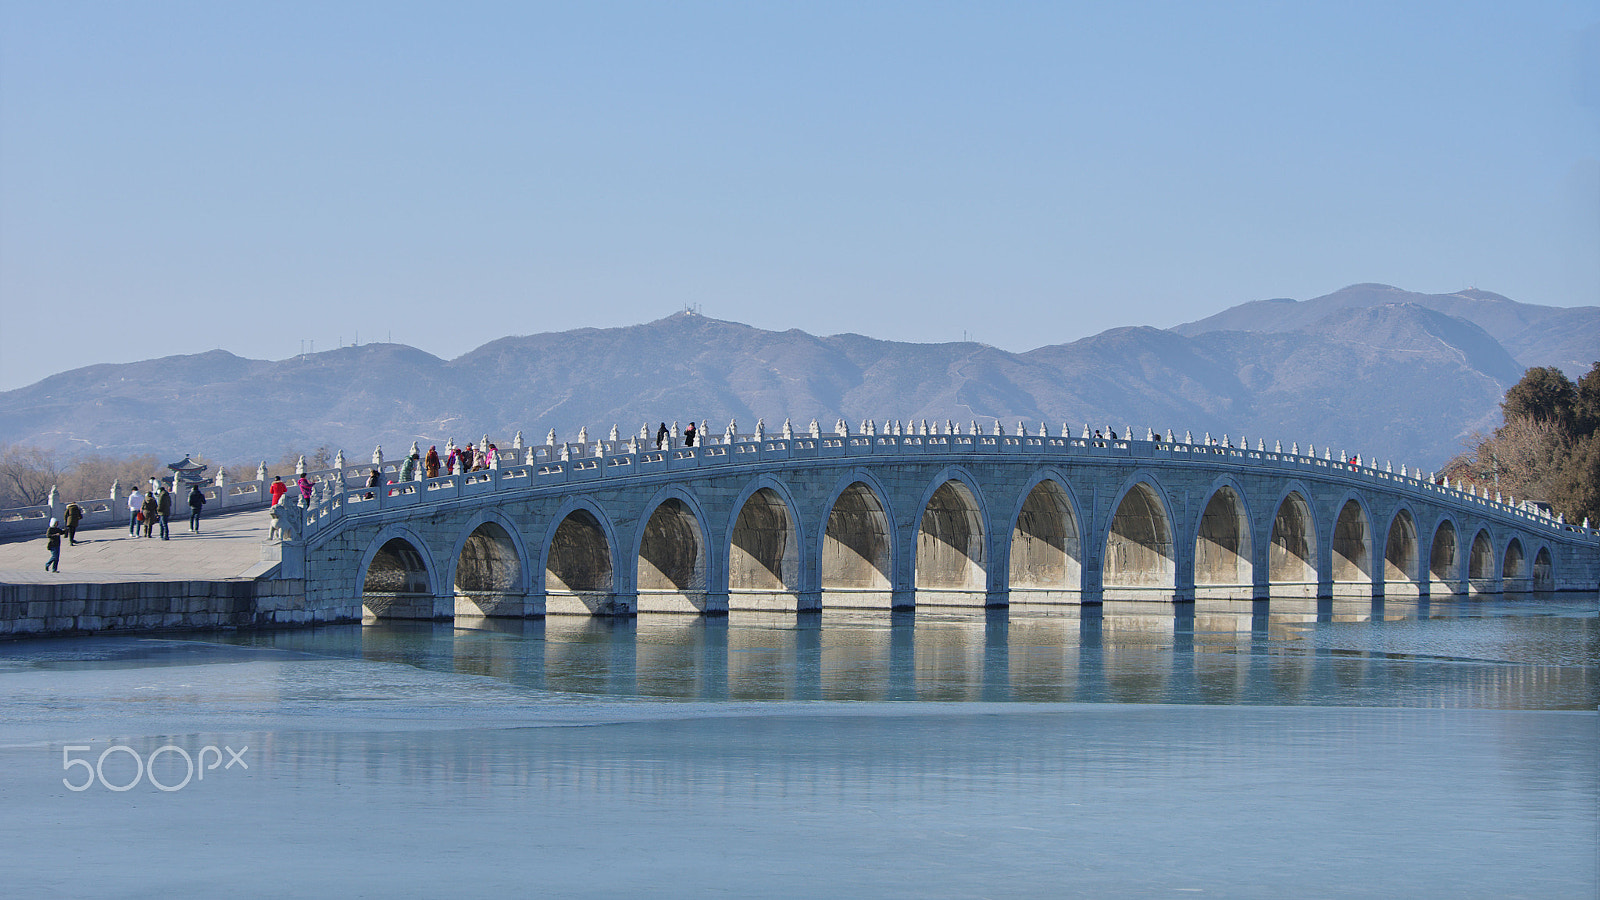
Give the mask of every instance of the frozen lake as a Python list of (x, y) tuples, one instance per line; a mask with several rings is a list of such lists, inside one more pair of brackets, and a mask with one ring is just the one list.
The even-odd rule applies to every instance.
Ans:
[(1595, 599), (1505, 597), (1397, 604), (1288, 602), (974, 615), (850, 615), (403, 623), (177, 639), (83, 638), (0, 643), (0, 832), (8, 896), (182, 896), (1123, 897), (1595, 897), (1600, 886), (1600, 636)]

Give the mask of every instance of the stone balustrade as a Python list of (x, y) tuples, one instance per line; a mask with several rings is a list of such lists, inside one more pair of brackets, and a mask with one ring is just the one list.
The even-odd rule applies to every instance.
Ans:
[[(1287, 452), (1278, 441), (1270, 451), (1260, 439), (1253, 450), (1224, 439), (1162, 436), (1148, 429), (1144, 439), (1130, 439), (1127, 427), (1114, 439), (1083, 428), (1081, 437), (1069, 437), (1066, 425), (1053, 437), (1045, 424), (1033, 429), (1021, 422), (1011, 434), (998, 422), (987, 431), (975, 421), (968, 426), (864, 421), (854, 432), (842, 420), (827, 434), (814, 422), (797, 433), (786, 420), (781, 430), (771, 435), (760, 422), (755, 433), (736, 433), (732, 424), (720, 434), (699, 425), (695, 446), (685, 446), (676, 422), (663, 450), (655, 448), (654, 431), (647, 425), (637, 434), (622, 440), (613, 426), (607, 439), (590, 441), (580, 430), (581, 441), (524, 445), (517, 439), (499, 450), (494, 468), (424, 478), (420, 464), (412, 482), (399, 481), (406, 456), (305, 473), (318, 486), (300, 529), (309, 535), (342, 516), (489, 492), (514, 491), (606, 479), (650, 476), (686, 469), (837, 457), (962, 453), (1119, 458), (1143, 457), (1181, 462), (1219, 462), (1244, 468), (1307, 469), (1479, 507), (1503, 519), (1600, 540), (1600, 529), (1567, 523), (1530, 504), (1520, 504), (1421, 477), (1420, 470), (1353, 462), (1326, 447), (1321, 457), (1309, 446), (1304, 454), (1295, 442)], [(267, 507), (269, 479), (205, 484), (206, 514)], [(0, 540), (41, 535), (50, 516), (61, 517), (66, 503), (0, 510)], [(126, 524), (125, 496), (78, 501), (86, 514), (81, 529)], [(365, 486), (374, 465), (380, 470), (381, 489)], [(290, 478), (290, 503), (299, 496)]]

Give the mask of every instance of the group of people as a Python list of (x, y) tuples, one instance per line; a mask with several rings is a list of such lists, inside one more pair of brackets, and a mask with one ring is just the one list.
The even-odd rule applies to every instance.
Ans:
[[(129, 537), (139, 537), (142, 529), (143, 538), (151, 538), (159, 531), (160, 540), (170, 540), (168, 521), (174, 507), (174, 493), (164, 484), (153, 478), (150, 490), (131, 489), (127, 498), (127, 507), (129, 514)], [(53, 516), (49, 521), (45, 535), (49, 556), (45, 566), (46, 571), (59, 572), (61, 540), (64, 536), (72, 546), (80, 543), (75, 536), (85, 514), (78, 502), (68, 503), (63, 513), (64, 525)], [(198, 485), (192, 485), (185, 500), (190, 509), (190, 532), (198, 532), (201, 510), (207, 500)]]
[[(296, 485), (300, 507), (309, 507), (314, 494), (315, 486), (302, 472), (297, 478)], [(279, 505), (289, 489), (280, 476), (273, 476), (273, 480), (268, 489), (271, 506), (275, 507)]]
[[(130, 491), (127, 500), (129, 519), (130, 536), (138, 537), (142, 527), (143, 537), (150, 538), (158, 527), (161, 540), (170, 540), (168, 521), (174, 509), (174, 495), (165, 484), (157, 482), (146, 492), (136, 488)], [(185, 501), (190, 510), (190, 532), (198, 532), (201, 510), (207, 501), (199, 485), (191, 485)]]
[[(668, 449), (670, 445), (670, 433), (665, 422), (661, 422), (655, 436), (656, 450)], [(697, 431), (695, 423), (691, 420), (687, 425), (683, 433), (683, 447), (693, 447), (696, 441)]]

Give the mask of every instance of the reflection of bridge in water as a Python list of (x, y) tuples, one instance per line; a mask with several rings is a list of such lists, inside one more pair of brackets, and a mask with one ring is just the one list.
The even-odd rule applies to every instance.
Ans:
[(267, 633), (244, 640), (495, 679), (529, 688), (577, 694), (698, 700), (897, 700), (1166, 703), (1359, 704), (1425, 707), (1471, 705), (1516, 709), (1593, 709), (1600, 686), (1574, 638), (1584, 630), (1560, 615), (1581, 609), (1570, 602), (1544, 604), (1540, 615), (1520, 615), (1532, 598), (1474, 599), (1209, 601), (1172, 605), (1134, 603), (1061, 607), (1045, 615), (996, 608), (975, 613), (853, 611), (812, 615), (748, 612), (724, 618), (651, 615), (635, 617), (457, 618), (454, 623), (390, 622), (330, 633)]
[(1417, 476), (1300, 454), (1178, 442), (949, 433), (909, 435), (727, 436), (708, 446), (650, 451), (619, 441), (532, 448), (516, 465), (366, 489), (357, 469), (330, 474), (296, 534), (281, 545), (283, 577), (303, 577), (313, 618), (446, 618), (457, 614), (523, 617), (562, 613), (595, 614), (1079, 604), (1123, 600), (1175, 602), (1275, 598), (1415, 598), (1472, 592), (1594, 590), (1600, 573), (1600, 534)]

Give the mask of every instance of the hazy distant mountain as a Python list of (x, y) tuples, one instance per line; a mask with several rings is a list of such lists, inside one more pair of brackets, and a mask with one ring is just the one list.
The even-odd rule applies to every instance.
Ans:
[(1312, 300), (1272, 299), (1243, 304), (1204, 319), (1171, 329), (1187, 337), (1217, 331), (1281, 332), (1306, 329), (1336, 310), (1402, 304), (1412, 304), (1470, 321), (1494, 336), (1522, 367), (1556, 366), (1574, 380), (1585, 374), (1600, 357), (1600, 307), (1559, 308), (1519, 303), (1500, 295), (1472, 288), (1451, 294), (1420, 294), (1381, 284), (1358, 284)]
[(789, 416), (800, 431), (815, 417), (829, 430), (841, 416), (857, 428), (863, 419), (970, 423), (1062, 427), (1161, 429), (1307, 443), (1433, 468), (1458, 451), (1465, 434), (1495, 425), (1500, 397), (1529, 364), (1567, 364), (1538, 354), (1600, 355), (1599, 310), (1534, 307), (1482, 292), (1423, 296), (1377, 285), (1359, 285), (1316, 300), (1249, 303), (1177, 329), (1119, 328), (1076, 342), (1014, 354), (976, 343), (908, 344), (849, 334), (818, 337), (800, 331), (772, 332), (686, 313), (642, 325), (501, 338), (449, 362), (404, 345), (370, 344), (272, 362), (245, 360), (222, 351), (74, 370), (0, 395), (0, 441), (111, 453), (197, 454), (231, 463), (277, 458), (289, 449), (342, 448), (353, 463), (367, 458), (376, 442), (393, 454), (416, 440), (424, 446), (479, 438), (507, 441), (520, 428), (529, 442), (542, 442), (549, 429), (570, 440), (582, 425), (596, 438), (617, 424), (624, 435), (664, 422), (703, 420), (719, 433), (733, 416), (745, 432), (762, 416), (772, 432)]

